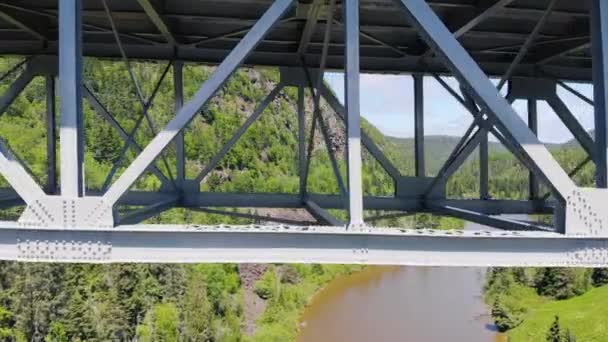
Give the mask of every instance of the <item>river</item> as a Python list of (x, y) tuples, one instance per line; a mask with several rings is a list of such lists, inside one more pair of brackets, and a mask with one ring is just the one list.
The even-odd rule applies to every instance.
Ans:
[[(497, 332), (492, 324), (489, 309), (483, 301), (482, 290), (486, 272), (486, 268), (396, 267), (368, 267), (362, 271), (348, 276), (337, 278), (314, 296), (301, 317), (297, 342), (349, 342), (386, 341), (443, 342), (447, 341), (486, 342), (506, 341), (506, 338)], [(480, 227), (467, 226), (467, 229), (476, 229)]]

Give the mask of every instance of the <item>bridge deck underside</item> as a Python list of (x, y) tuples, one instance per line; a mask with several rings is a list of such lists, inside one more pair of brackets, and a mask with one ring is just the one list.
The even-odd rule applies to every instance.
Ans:
[[(154, 59), (181, 59), (213, 64), (221, 62), (271, 4), (271, 0), (225, 0), (197, 1), (187, 0), (153, 1), (176, 46), (166, 44), (167, 38), (159, 29), (137, 0), (108, 0), (118, 29), (123, 37), (124, 49), (131, 58)], [(503, 76), (519, 50), (546, 10), (548, 1), (530, 0), (502, 1), (448, 0), (428, 0), (429, 4), (452, 32), (459, 32), (459, 40), (488, 75)], [(418, 72), (448, 73), (440, 59), (428, 53), (427, 45), (420, 40), (415, 28), (408, 24), (405, 13), (394, 0), (361, 0), (360, 5), (360, 28), (361, 34), (360, 63), (362, 71), (387, 73)], [(521, 76), (536, 76), (549, 75), (563, 79), (591, 81), (589, 17), (586, 1), (559, 1), (515, 74)], [(17, 26), (6, 17), (0, 16), (0, 54), (58, 54), (58, 6), (56, 0), (7, 0), (0, 3), (0, 12), (6, 13), (29, 29)], [(307, 5), (313, 1), (303, 1), (288, 12), (245, 61), (247, 65), (300, 66), (300, 59), (297, 53), (302, 31), (307, 21)], [(120, 54), (100, 0), (83, 1), (83, 15), (84, 55), (89, 56), (119, 58)], [(327, 57), (327, 68), (343, 70), (344, 31), (343, 15), (338, 11), (334, 15), (333, 31)], [(318, 23), (313, 29), (305, 60), (311, 65), (318, 65), (321, 58), (324, 32), (328, 20), (321, 8)], [(491, 10), (492, 5), (502, 2), (506, 5), (499, 10)]]
[[(0, 117), (35, 76), (46, 77), (47, 184), (41, 185), (8, 145), (0, 138), (0, 173), (10, 188), (0, 188), (0, 209), (25, 206), (17, 222), (0, 222), (0, 259), (26, 261), (92, 262), (297, 262), (467, 266), (608, 266), (608, 213), (602, 208), (608, 200), (607, 122), (608, 62), (608, 7), (603, 0), (589, 0), (598, 11), (590, 11), (586, 1), (528, 0), (319, 0), (303, 1), (281, 0), (83, 0), (44, 0), (0, 1), (0, 55), (26, 55), (24, 62), (0, 77), (13, 79), (0, 98)], [(281, 91), (290, 87), (297, 91), (297, 167), (300, 191), (291, 194), (201, 192), (201, 184)], [(187, 177), (184, 131), (241, 65), (280, 67), (280, 80), (194, 179)], [(359, 72), (412, 73), (414, 87), (415, 175), (404, 177), (373, 139), (361, 130)], [(424, 163), (424, 80), (432, 77), (473, 116), (472, 124), (435, 175), (429, 176)], [(83, 79), (82, 56), (124, 61), (142, 108), (138, 123), (129, 134)], [(219, 208), (254, 208), (295, 208), (309, 212), (310, 221), (273, 218), (286, 225), (238, 226), (136, 225), (175, 207), (219, 213)], [(129, 150), (136, 155), (128, 166), (115, 162), (100, 189), (85, 189), (83, 100), (120, 135), (124, 143), (121, 160)], [(528, 200), (494, 200), (489, 190), (488, 135), (494, 135), (526, 169), (529, 185)], [(582, 147), (587, 157), (576, 168), (565, 171), (538, 137), (536, 103), (546, 101)], [(498, 229), (489, 231), (448, 231), (372, 228), (374, 217), (364, 217), (364, 210), (380, 216), (425, 213), (454, 217)], [(310, 194), (307, 185), (316, 134), (322, 135), (339, 194)], [(479, 197), (474, 199), (453, 199), (446, 195), (446, 184), (474, 151), (479, 151)], [(362, 149), (366, 150), (390, 178), (395, 192), (387, 197), (363, 196)], [(148, 111), (168, 71), (172, 70), (175, 113), (163, 129), (156, 130)], [(130, 63), (131, 59), (170, 60), (149, 99), (144, 98)], [(595, 137), (591, 137), (556, 92), (558, 84), (596, 108)], [(185, 61), (217, 65), (189, 101), (184, 101), (183, 68)], [(344, 130), (344, 159), (336, 156), (325, 120), (332, 115)], [(322, 82), (325, 70), (344, 70), (344, 103)], [(597, 188), (579, 188), (572, 178), (589, 163), (595, 163)], [(134, 191), (138, 180), (149, 171), (163, 184), (157, 192)], [(594, 82), (594, 102), (562, 81)], [(552, 215), (553, 226), (507, 217), (503, 214)], [(145, 118), (154, 136), (142, 147), (133, 138)], [(517, 100), (528, 101), (528, 122), (523, 121), (510, 104)], [(267, 223), (267, 217), (228, 210), (220, 213)], [(165, 158), (167, 153), (175, 153), (175, 176)], [(331, 209), (345, 210), (349, 222), (339, 220)], [(454, 76), (460, 88), (452, 88), (442, 76)], [(487, 76), (500, 76), (498, 87)], [(510, 87), (506, 97), (499, 92), (506, 84)], [(305, 100), (313, 104), (308, 114)], [(59, 97), (59, 113), (54, 112)]]
[(511, 266), (582, 267), (605, 267), (608, 263), (608, 255), (604, 251), (608, 242), (602, 239), (565, 237), (555, 233), (545, 232), (448, 231), (377, 228), (357, 232), (345, 231), (343, 227), (271, 225), (253, 226), (186, 226), (150, 225), (125, 226), (104, 230), (65, 230), (16, 228), (13, 223), (0, 221), (0, 259), (39, 262), (73, 262), (96, 263), (134, 262), (149, 263), (198, 263), (202, 262), (225, 263), (343, 263), (354, 264), (433, 266)]

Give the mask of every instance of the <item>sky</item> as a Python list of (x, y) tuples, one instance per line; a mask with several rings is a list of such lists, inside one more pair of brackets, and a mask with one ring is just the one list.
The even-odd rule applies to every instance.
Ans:
[[(412, 137), (414, 133), (414, 97), (412, 76), (406, 75), (395, 75), (361, 74), (360, 86), (361, 92), (361, 114), (385, 134), (398, 137)], [(425, 135), (443, 135), (462, 136), (472, 121), (472, 116), (434, 79), (430, 77), (424, 77), (424, 112)], [(542, 101), (538, 105), (539, 137), (541, 141), (549, 143), (562, 143), (572, 139), (572, 135), (546, 103)], [(593, 107), (589, 105), (564, 89), (558, 86), (558, 95), (586, 130), (594, 129)], [(344, 82), (342, 73), (328, 73), (325, 77), (326, 82), (330, 85), (342, 102), (344, 97)], [(593, 90), (591, 85), (581, 84), (568, 84), (589, 98), (593, 100)], [(516, 101), (513, 106), (520, 116), (527, 122), (527, 106), (525, 101)], [(453, 78), (444, 78), (452, 88), (458, 90), (458, 82)], [(506, 85), (502, 92), (505, 96)]]

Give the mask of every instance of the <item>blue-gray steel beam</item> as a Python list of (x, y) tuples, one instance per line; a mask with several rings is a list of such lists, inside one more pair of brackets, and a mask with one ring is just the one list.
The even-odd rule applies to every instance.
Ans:
[(583, 101), (592, 106), (594, 106), (594, 101), (589, 98), (567, 84), (565, 82), (558, 80), (557, 83), (563, 88)]
[(8, 108), (15, 100), (18, 96), (32, 80), (35, 76), (34, 73), (27, 69), (21, 73), (21, 74), (9, 87), (5, 92), (0, 99), (0, 115), (1, 117)]
[(475, 121), (471, 123), (446, 160), (442, 166), (439, 170), (431, 183), (425, 192), (425, 194), (429, 194), (438, 186), (446, 181), (445, 172), (461, 152), (464, 147), (471, 139), (475, 129), (479, 125)]
[(592, 59), (594, 92), (595, 134), (595, 142), (597, 152), (595, 156), (595, 162), (597, 171), (596, 180), (596, 184), (598, 188), (608, 188), (608, 142), (607, 138), (608, 130), (608, 25), (608, 2), (601, 0), (591, 0), (590, 12), (591, 20), (592, 52)]
[(480, 199), (486, 199), (490, 198), (489, 187), (489, 155), (488, 132), (484, 130), (479, 146), (479, 163), (480, 173), (479, 177), (480, 195)]
[[(577, 175), (586, 165), (592, 161), (592, 157), (591, 156), (587, 156), (568, 173), (569, 177), (573, 177)], [(544, 200), (548, 199), (551, 196), (551, 192), (548, 192), (540, 198)]]
[[(527, 101), (528, 125), (531, 131), (536, 135), (538, 134), (538, 124), (537, 101), (530, 99)], [(533, 200), (539, 197), (539, 183), (537, 178), (533, 172), (529, 172), (529, 199)]]
[(493, 16), (502, 10), (506, 6), (513, 2), (515, 0), (500, 0), (492, 5), (486, 8), (480, 13), (474, 17), (454, 32), (454, 37), (457, 39), (461, 37), (470, 31), (484, 21)]
[(593, 45), (589, 42), (584, 42), (565, 50), (561, 49), (558, 52), (550, 54), (551, 55), (541, 57), (541, 59), (536, 62), (536, 64), (541, 65), (545, 65), (554, 60), (555, 59), (565, 56), (572, 53), (587, 49)]
[(30, 60), (34, 57), (33, 55), (23, 59), (18, 63), (12, 66), (9, 70), (5, 71), (1, 76), (0, 74), (0, 82), (4, 81), (4, 79), (10, 76), (24, 65)]
[(173, 34), (170, 29), (166, 19), (162, 15), (159, 10), (158, 5), (153, 3), (153, 0), (137, 0), (138, 2), (152, 22), (161, 33), (168, 43), (175, 46), (178, 45), (178, 42)]
[(498, 90), (502, 89), (502, 88), (511, 77), (515, 70), (519, 65), (536, 39), (540, 32), (542, 28), (551, 14), (558, 0), (551, 0), (542, 16), (535, 26), (532, 32), (528, 36), (515, 57), (505, 72), (497, 86)]
[(364, 225), (363, 216), (363, 203), (361, 146), (360, 135), (361, 137), (360, 116), (360, 82), (359, 27), (359, 0), (352, 0), (343, 3), (344, 16), (345, 20), (345, 72), (344, 79), (346, 119), (347, 145), (348, 202), (349, 204), (349, 226), (356, 228)]
[(412, 24), (416, 27), (423, 37), (445, 61), (448, 68), (454, 74), (461, 84), (465, 85), (474, 97), (476, 102), (481, 105), (483, 112), (493, 117), (495, 124), (502, 128), (502, 133), (519, 146), (524, 154), (530, 157), (531, 164), (556, 193), (560, 196), (559, 200), (564, 200), (565, 196), (573, 191), (575, 185), (546, 148), (531, 131), (510, 105), (498, 92), (496, 88), (472, 58), (453, 36), (424, 0), (399, 0), (410, 15)]
[(293, 0), (276, 0), (266, 12), (218, 67), (210, 77), (201, 87), (194, 96), (192, 100), (188, 102), (184, 106), (159, 134), (152, 140), (144, 150), (132, 163), (116, 182), (112, 186), (104, 196), (105, 202), (114, 204), (125, 194), (132, 185), (184, 127), (188, 124), (204, 104), (219, 90), (229, 77), (269, 31), (283, 14), (291, 7)]
[[(0, 7), (8, 8), (17, 10), (25, 13), (32, 14), (37, 16), (41, 16), (55, 20), (59, 21), (57, 12), (51, 12), (44, 10), (33, 9), (21, 6), (17, 6), (12, 4), (0, 3)], [(154, 45), (162, 45), (163, 43), (144, 37), (138, 35), (132, 34), (121, 33), (121, 36), (129, 38), (141, 42)], [(83, 23), (83, 27), (94, 30), (104, 32), (111, 32), (112, 30), (108, 28), (102, 26), (91, 24)]]
[[(120, 124), (101, 103), (87, 86), (83, 84), (83, 92), (93, 110), (110, 124), (118, 133), (127, 145), (130, 140), (134, 150), (139, 153), (143, 150), (138, 143), (130, 138), (130, 134), (126, 132)], [(149, 169), (155, 176), (159, 178), (163, 185), (171, 183), (155, 164), (151, 164)]]
[(304, 197), (306, 193), (306, 153), (305, 132), (306, 118), (305, 107), (305, 90), (304, 86), (298, 86), (298, 103), (297, 107), (298, 113), (298, 160), (299, 182), (299, 192), (302, 197)]
[(426, 174), (425, 169), (424, 135), (424, 74), (413, 74), (414, 86), (414, 122), (415, 134), (414, 132), (415, 140), (415, 177), (425, 177)]
[(153, 204), (141, 209), (136, 210), (128, 213), (119, 219), (120, 224), (136, 224), (144, 221), (152, 217), (156, 216), (169, 209), (175, 206), (179, 200), (179, 196), (173, 195), (168, 198), (161, 201)]
[[(454, 37), (458, 39), (472, 30), (484, 21), (493, 16), (502, 10), (506, 6), (513, 2), (515, 0), (499, 0), (499, 1), (485, 8), (478, 14), (472, 18), (463, 25), (453, 33)], [(426, 58), (430, 55), (431, 51), (430, 50), (423, 53), (422, 59)]]
[(284, 84), (279, 83), (256, 108), (254, 111), (238, 129), (233, 135), (228, 142), (225, 143), (219, 152), (215, 154), (196, 178), (194, 182), (198, 183), (202, 182), (205, 178), (217, 165), (233, 147), (236, 142), (240, 139), (247, 130), (262, 114), (265, 110), (274, 100), (284, 87)]
[[(179, 184), (186, 179), (185, 156), (185, 150), (184, 133), (182, 129), (177, 135), (175, 139), (176, 153), (176, 178)], [(175, 112), (178, 112), (183, 106), (183, 61), (176, 61), (173, 66), (173, 78), (175, 102)]]
[(514, 231), (549, 231), (551, 228), (502, 217), (495, 217), (468, 210), (458, 208), (449, 206), (433, 206), (433, 208), (444, 214), (469, 221), (495, 228)]
[(37, 27), (30, 22), (28, 22), (17, 16), (15, 12), (11, 9), (4, 8), (6, 9), (0, 9), (0, 18), (26, 32), (37, 39), (46, 42), (47, 38), (43, 32)]
[(313, 200), (307, 199), (304, 203), (306, 208), (309, 213), (323, 225), (336, 226), (345, 226), (345, 223), (337, 219), (323, 208), (316, 204)]
[(323, 137), (333, 171), (337, 181), (339, 190), (342, 195), (346, 198), (347, 192), (339, 167), (337, 159), (335, 155), (335, 150), (333, 146), (329, 130), (321, 113), (320, 105), (319, 107), (317, 102), (317, 107), (314, 120), (316, 118)]
[(301, 226), (308, 225), (314, 225), (318, 222), (310, 220), (296, 220), (283, 218), (279, 217), (258, 215), (256, 214), (246, 213), (234, 211), (230, 211), (207, 208), (188, 208), (191, 210), (201, 212), (227, 216), (247, 219), (254, 220), (257, 222), (265, 223), (270, 222)]
[(57, 190), (57, 179), (56, 166), (57, 162), (56, 157), (56, 116), (55, 85), (55, 75), (46, 75), (46, 120), (47, 142), (47, 168), (46, 191), (49, 194), (55, 194)]
[[(400, 177), (400, 172), (384, 154), (382, 151), (364, 131), (361, 131), (361, 141), (370, 154), (378, 161), (381, 166), (394, 180)], [(320, 91), (321, 95), (342, 121), (345, 122), (345, 118), (346, 112), (344, 107), (336, 97), (332, 90), (328, 89), (325, 84), (321, 84)]]
[(310, 6), (308, 12), (306, 22), (302, 31), (301, 37), (298, 45), (297, 54), (301, 56), (305, 55), (310, 41), (315, 29), (320, 12), (322, 4), (322, 0), (315, 0)]
[[(159, 88), (172, 65), (172, 61), (168, 63), (157, 84), (150, 97), (146, 100), (137, 78), (134, 73), (129, 59), (124, 49), (120, 35), (111, 11), (106, 0), (101, 0), (107, 17), (110, 23), (115, 40), (120, 52), (123, 61), (127, 69), (130, 78), (136, 91), (137, 97), (142, 107), (143, 115), (147, 122), (149, 129), (153, 136), (157, 134), (152, 120), (148, 113), (149, 108), (150, 108)], [(170, 182), (173, 188), (177, 188), (175, 184), (170, 165), (169, 164), (164, 154), (160, 155), (166, 171), (169, 175)], [(122, 156), (117, 163), (115, 163), (112, 171), (108, 176), (104, 185), (104, 189), (106, 189), (113, 177), (117, 169), (117, 165), (119, 165), (125, 152), (129, 147), (127, 143)], [(137, 124), (136, 127), (133, 131), (133, 136), (139, 128)]]
[[(302, 208), (304, 204), (299, 194), (248, 193), (224, 193), (203, 192), (199, 193), (185, 193), (183, 206), (188, 207), (251, 207), (274, 208)], [(422, 209), (421, 204), (419, 199), (410, 199), (383, 197), (366, 196), (364, 199), (365, 208), (371, 210), (403, 210)], [(308, 193), (307, 198), (313, 201), (323, 208), (328, 209), (344, 209), (343, 197), (339, 195), (332, 195), (312, 194)]]
[(40, 187), (15, 156), (5, 142), (0, 137), (0, 173), (20, 197), (28, 204), (34, 203), (40, 197), (44, 196), (44, 193)]
[(83, 168), (84, 156), (84, 134), (81, 90), (82, 78), (82, 37), (81, 10), (82, 2), (78, 0), (59, 0), (59, 85), (60, 111), (60, 161), (61, 195), (69, 197), (83, 197), (84, 185), (84, 172)]
[(570, 131), (581, 146), (587, 153), (588, 155), (593, 157), (596, 153), (596, 148), (595, 143), (589, 134), (560, 98), (556, 95), (547, 100), (547, 102), (563, 123)]
[(64, 230), (56, 229), (37, 229), (17, 227), (14, 223), (1, 222), (0, 227), (0, 260), (44, 262), (122, 263), (126, 262), (157, 263), (324, 263), (430, 266), (571, 267), (608, 267), (608, 262), (604, 256), (608, 249), (608, 240), (596, 238), (567, 237), (551, 232), (531, 232), (447, 231), (388, 229), (377, 228), (366, 232), (345, 230), (341, 227), (251, 226), (157, 226), (153, 225), (123, 226), (99, 231), (83, 229)]

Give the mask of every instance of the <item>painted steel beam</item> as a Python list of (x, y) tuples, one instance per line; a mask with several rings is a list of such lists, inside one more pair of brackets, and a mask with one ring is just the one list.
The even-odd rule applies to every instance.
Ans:
[[(388, 158), (387, 158), (382, 151), (364, 131), (361, 131), (361, 142), (368, 151), (379, 163), (386, 172), (394, 179), (400, 178), (400, 172)], [(341, 120), (345, 123), (345, 116), (346, 112), (344, 107), (336, 97), (332, 90), (328, 88), (325, 84), (321, 84), (320, 91), (321, 95), (330, 106), (336, 113)]]
[(359, 0), (351, 0), (343, 4), (345, 23), (345, 69), (344, 78), (346, 121), (347, 145), (348, 202), (349, 222), (349, 227), (356, 228), (364, 226), (363, 215), (362, 163), (361, 150), (360, 104), (360, 89), (359, 20)]
[(175, 195), (169, 195), (167, 198), (141, 209), (135, 210), (126, 214), (119, 219), (120, 224), (136, 224), (145, 221), (145, 220), (158, 215), (167, 210), (175, 206), (179, 200), (179, 196)]
[(307, 191), (306, 188), (307, 166), (305, 134), (306, 126), (305, 97), (305, 88), (302, 86), (298, 86), (298, 101), (297, 105), (298, 115), (298, 161), (299, 183), (299, 188), (300, 196), (304, 197)]
[(276, 0), (266, 12), (235, 48), (217, 68), (206, 82), (201, 87), (194, 96), (192, 100), (188, 102), (184, 106), (159, 134), (155, 137), (112, 186), (103, 197), (109, 203), (116, 203), (128, 190), (132, 185), (175, 137), (191, 120), (205, 103), (220, 89), (230, 76), (259, 42), (271, 29), (278, 20), (291, 6), (293, 0)]
[[(538, 120), (537, 105), (537, 101), (532, 99), (527, 100), (528, 121), (528, 125), (531, 131), (536, 135), (538, 135)], [(529, 199), (533, 200), (539, 197), (539, 183), (537, 178), (533, 172), (529, 172)]]
[(563, 88), (583, 101), (592, 106), (595, 106), (594, 101), (589, 98), (567, 84), (565, 82), (558, 80), (557, 83), (558, 84)]
[(57, 162), (56, 149), (56, 114), (55, 83), (55, 75), (46, 75), (46, 120), (47, 142), (47, 169), (46, 192), (49, 194), (55, 194), (57, 191), (57, 171), (56, 166)]
[(339, 191), (346, 200), (347, 192), (339, 167), (337, 159), (335, 155), (335, 151), (333, 147), (329, 130), (321, 113), (320, 107), (318, 106), (317, 112), (315, 117), (317, 121), (324, 140), (334, 175), (338, 184)]
[(316, 24), (321, 11), (322, 1), (320, 0), (315, 0), (310, 6), (308, 12), (306, 22), (302, 31), (297, 51), (297, 54), (301, 56), (305, 55), (312, 36), (315, 30)]
[(318, 205), (313, 201), (309, 199), (304, 201), (305, 207), (310, 214), (317, 219), (320, 224), (324, 225), (337, 226), (341, 226), (343, 227), (347, 225), (336, 218), (324, 209)]
[(425, 169), (424, 135), (424, 74), (413, 74), (414, 86), (414, 116), (415, 142), (414, 146), (415, 152), (415, 177), (425, 177), (426, 174)]
[(494, 232), (474, 231), (470, 232), (392, 229), (373, 229), (365, 232), (345, 231), (343, 227), (251, 226), (121, 226), (116, 228), (97, 231), (91, 230), (65, 230), (18, 228), (10, 223), (2, 222), (0, 230), (0, 259), (29, 262), (140, 263), (302, 263), (434, 266), (456, 266), (547, 267), (551, 266), (572, 267), (608, 267), (608, 260), (604, 256), (608, 251), (607, 239), (574, 238), (548, 232)]
[(168, 43), (175, 46), (178, 45), (178, 42), (174, 35), (171, 31), (167, 22), (166, 18), (162, 15), (158, 5), (154, 0), (137, 0), (140, 5), (144, 10), (147, 15), (152, 22), (161, 33)]
[(501, 90), (505, 83), (510, 79), (514, 72), (528, 52), (528, 51), (534, 42), (537, 38), (542, 28), (551, 14), (558, 0), (551, 0), (542, 16), (526, 39), (524, 43), (519, 50), (517, 54), (505, 72), (496, 88)]
[[(185, 149), (184, 132), (182, 129), (177, 135), (174, 141), (176, 148), (176, 180), (181, 184), (186, 178), (186, 160)], [(183, 106), (183, 61), (176, 61), (173, 65), (173, 80), (175, 104), (175, 112), (178, 112)]]
[(20, 197), (28, 204), (34, 203), (39, 198), (45, 194), (40, 187), (15, 156), (5, 142), (0, 137), (0, 173)]
[(215, 154), (196, 178), (194, 182), (198, 183), (202, 182), (207, 175), (211, 172), (232, 148), (248, 129), (262, 114), (268, 106), (268, 105), (272, 103), (276, 97), (282, 90), (285, 87), (280, 82), (263, 100), (254, 111), (238, 129), (233, 135), (228, 142), (225, 143), (219, 152)]
[[(453, 34), (456, 39), (458, 39), (468, 33), (484, 21), (493, 16), (502, 10), (514, 0), (499, 0), (499, 1), (489, 6), (482, 8), (476, 15), (471, 18), (456, 30)], [(431, 55), (432, 51), (427, 49), (422, 55), (421, 59), (426, 59)]]
[(571, 47), (564, 49), (564, 47), (562, 46), (555, 50), (546, 52), (545, 54), (537, 57), (535, 63), (539, 65), (545, 65), (552, 61), (561, 57), (564, 57), (570, 54), (590, 48), (592, 44), (587, 41), (580, 43), (574, 43)]
[(0, 11), (0, 18), (26, 32), (35, 38), (42, 41), (46, 41), (48, 39), (46, 33), (39, 27), (40, 25), (28, 19), (23, 18), (18, 12), (13, 9), (6, 8), (2, 8)]
[(35, 75), (32, 71), (26, 68), (16, 80), (14, 81), (0, 98), (0, 116), (2, 116), (8, 108), (33, 79)]
[(59, 5), (59, 41), (60, 45), (59, 60), (59, 84), (60, 110), (60, 163), (61, 195), (68, 197), (80, 197), (84, 195), (84, 172), (83, 168), (84, 158), (84, 133), (81, 90), (82, 78), (82, 47), (81, 0), (60, 0)]
[(315, 225), (317, 221), (304, 221), (271, 216), (266, 216), (254, 214), (232, 211), (221, 210), (208, 208), (188, 208), (191, 210), (207, 213), (227, 216), (247, 219), (254, 220), (263, 224), (267, 224), (269, 222), (286, 224), (291, 225), (302, 226)]
[(486, 200), (470, 199), (436, 199), (429, 202), (434, 206), (446, 206), (475, 212), (488, 215), (519, 214), (549, 214), (553, 213), (553, 203), (542, 200), (496, 200), (490, 199)]
[(591, 0), (590, 12), (591, 20), (591, 28), (592, 42), (594, 99), (595, 137), (597, 152), (595, 160), (597, 170), (596, 181), (597, 188), (608, 188), (608, 79), (608, 2), (600, 0)]
[(454, 33), (454, 37), (457, 39), (461, 37), (486, 20), (501, 11), (506, 6), (513, 2), (515, 0), (500, 0), (495, 3), (483, 9), (479, 14), (472, 18), (458, 29)]
[(594, 157), (596, 153), (596, 147), (594, 141), (589, 134), (569, 109), (565, 103), (556, 95), (549, 98), (547, 102), (549, 105), (572, 134), (589, 156)]
[[(97, 98), (85, 84), (83, 88), (84, 95), (95, 112), (108, 122), (118, 133), (126, 144), (130, 144), (137, 153), (141, 153), (142, 149), (138, 143), (131, 138), (129, 133), (127, 133), (117, 120), (112, 115), (107, 109)], [(165, 185), (169, 184), (170, 181), (155, 164), (151, 164), (148, 169)]]
[(481, 105), (483, 112), (493, 117), (495, 124), (502, 128), (502, 133), (520, 147), (523, 154), (529, 156), (533, 166), (554, 191), (560, 195), (562, 202), (567, 194), (571, 194), (575, 187), (574, 183), (563, 170), (547, 149), (529, 129), (523, 121), (510, 105), (498, 92), (492, 83), (471, 57), (452, 35), (424, 0), (399, 0), (410, 15), (412, 24), (416, 27), (430, 45), (444, 58), (446, 65), (461, 83), (466, 86), (477, 103)]
[[(460, 155), (462, 155), (462, 150), (467, 144), (471, 145), (471, 139), (475, 129), (477, 127), (477, 123), (473, 122), (467, 129), (464, 134), (458, 142), (442, 166), (439, 170), (436, 176), (428, 187), (425, 193), (427, 195), (431, 194), (434, 189), (438, 186), (442, 184), (446, 181), (448, 177), (446, 172), (450, 167), (456, 158)], [(479, 128), (475, 133), (475, 134), (479, 134)], [(473, 145), (473, 149), (477, 146)], [(474, 150), (470, 150), (470, 154)]]
[(526, 222), (500, 217), (495, 217), (464, 209), (447, 206), (433, 208), (440, 213), (483, 225), (494, 228), (512, 231), (550, 231), (549, 227), (544, 227)]
[(481, 133), (483, 135), (479, 144), (479, 165), (480, 171), (479, 175), (480, 199), (486, 199), (490, 198), (489, 187), (489, 150), (488, 133), (489, 132), (485, 131)]

